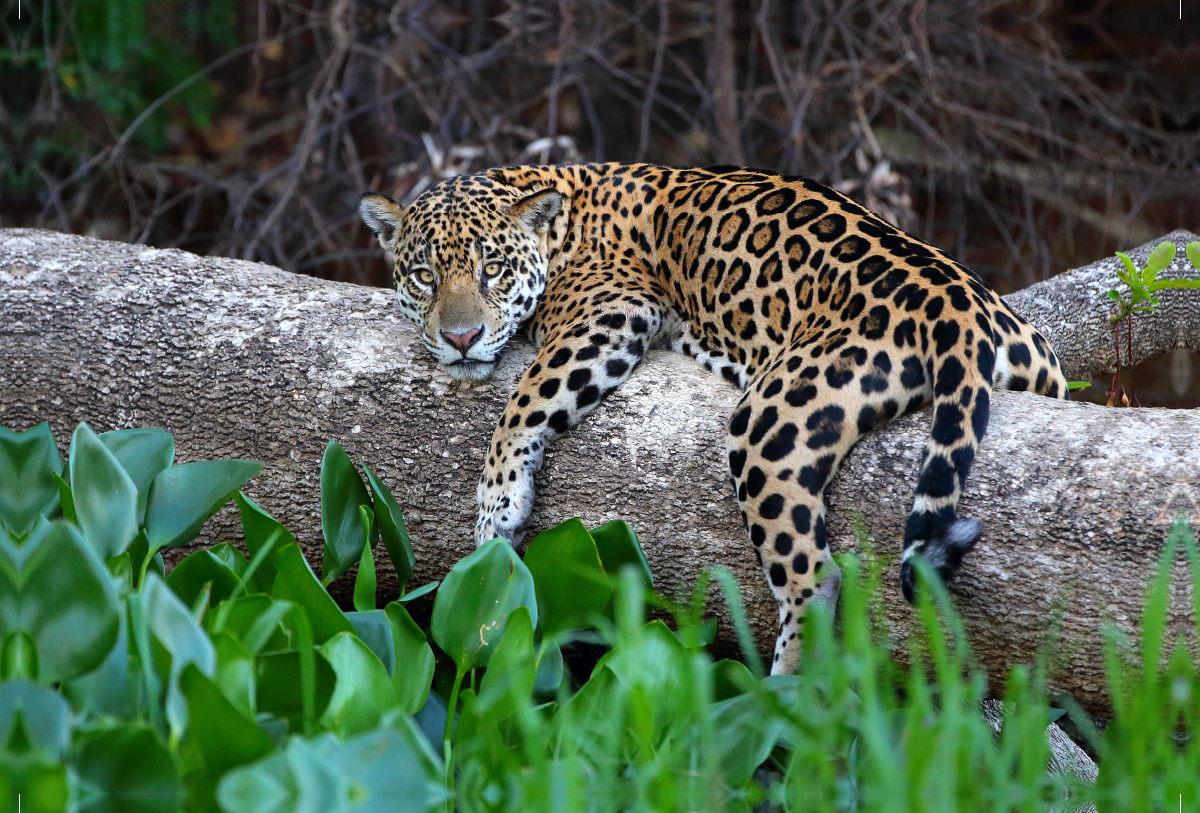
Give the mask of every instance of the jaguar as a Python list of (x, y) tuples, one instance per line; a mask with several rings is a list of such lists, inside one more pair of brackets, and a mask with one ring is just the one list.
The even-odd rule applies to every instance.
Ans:
[(992, 388), (1030, 391), (1053, 398), (1069, 398), (1064, 374), (1049, 343), (968, 269), (940, 250), (906, 234), (845, 196), (811, 179), (731, 166), (680, 169), (634, 162), (500, 168), (444, 179), (403, 207), (386, 195), (368, 192), (360, 199), (359, 214), (391, 257), (398, 308), (422, 329), (424, 345), (453, 378), (475, 380), (488, 377), (513, 335), (523, 330), (539, 350), (505, 406), (489, 443), (478, 488), (477, 544), (499, 537), (512, 541), (533, 507), (534, 479), (548, 444), (568, 432), (627, 378), (655, 346), (689, 355), (743, 391), (726, 425), (728, 468), (748, 535), (780, 610), (772, 673), (792, 673), (799, 668), (801, 616), (815, 602), (835, 602), (841, 578), (828, 544), (824, 493), (842, 458), (866, 432), (902, 414), (933, 404), (931, 425), (904, 534), (900, 588), (910, 602), (917, 588), (913, 556), (920, 554), (946, 580), (983, 533), (980, 520), (956, 516), (957, 502), (988, 421)]

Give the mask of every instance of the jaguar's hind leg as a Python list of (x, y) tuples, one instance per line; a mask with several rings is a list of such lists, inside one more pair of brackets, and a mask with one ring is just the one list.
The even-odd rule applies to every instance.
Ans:
[(799, 664), (801, 617), (813, 601), (835, 602), (841, 577), (832, 561), (825, 528), (825, 489), (843, 457), (864, 432), (899, 413), (906, 394), (901, 372), (882, 345), (847, 345), (839, 331), (819, 344), (793, 347), (752, 384), (728, 422), (727, 445), (731, 474), (752, 543), (779, 605), (780, 630), (773, 658), (772, 673), (795, 673)]

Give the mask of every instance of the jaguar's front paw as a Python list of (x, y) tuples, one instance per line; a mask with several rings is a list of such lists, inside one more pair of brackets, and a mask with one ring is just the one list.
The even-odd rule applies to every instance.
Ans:
[(496, 538), (503, 538), (511, 544), (515, 542), (519, 530), (527, 519), (532, 508), (533, 496), (532, 477), (519, 470), (514, 474), (490, 476), (486, 473), (480, 482), (477, 493), (479, 509), (475, 535), (477, 546)]

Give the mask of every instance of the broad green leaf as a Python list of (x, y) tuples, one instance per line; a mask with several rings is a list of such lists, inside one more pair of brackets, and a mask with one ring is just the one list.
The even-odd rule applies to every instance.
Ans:
[(173, 736), (180, 736), (188, 725), (187, 705), (179, 685), (179, 676), (189, 663), (195, 664), (203, 674), (210, 677), (214, 675), (216, 666), (216, 655), (211, 641), (188, 609), (157, 574), (149, 574), (140, 592), (143, 616), (149, 632), (171, 656), (165, 703), (167, 718)]
[(719, 749), (721, 772), (732, 787), (750, 782), (755, 771), (767, 758), (783, 730), (786, 720), (782, 715), (772, 714), (756, 693), (746, 693), (713, 704), (708, 707), (709, 719), (714, 731), (714, 741)]
[(362, 532), (364, 542), (353, 592), (353, 603), (356, 610), (362, 612), (376, 610), (376, 600), (377, 584), (374, 558), (370, 541), (374, 524), (372, 512), (367, 506), (359, 506)]
[(87, 673), (102, 663), (117, 639), (119, 619), (113, 581), (103, 563), (73, 525), (64, 521), (49, 522), (41, 518), (20, 549), (0, 535), (0, 641), (16, 630), (31, 635), (37, 648), (39, 680), (44, 683), (60, 682)]
[(183, 603), (193, 607), (206, 585), (211, 585), (208, 602), (211, 607), (228, 598), (242, 582), (232, 568), (210, 550), (198, 550), (188, 556), (176, 565), (166, 579), (167, 583)]
[(1120, 278), (1132, 287), (1131, 279), (1138, 277), (1138, 269), (1130, 257), (1126, 254), (1118, 251), (1114, 253), (1122, 262), (1127, 273), (1123, 274), (1119, 269), (1115, 272)]
[(59, 492), (54, 475), (62, 473), (62, 462), (49, 425), (43, 422), (24, 432), (17, 433), (0, 426), (0, 524), (16, 535), (22, 535), (31, 530), (40, 515), (53, 515), (59, 504)]
[(1124, 302), (1121, 296), (1115, 289), (1111, 289), (1107, 292), (1107, 296), (1111, 299), (1119, 303)]
[(321, 505), (324, 548), (321, 584), (327, 585), (350, 568), (361, 556), (363, 537), (358, 506), (372, 506), (371, 498), (352, 462), (341, 445), (331, 439), (324, 453), (321, 466)]
[(0, 643), (0, 681), (17, 680), (36, 681), (39, 671), (37, 649), (33, 638), (28, 632), (17, 630), (9, 633)]
[(756, 682), (750, 670), (742, 662), (730, 659), (724, 659), (714, 663), (712, 672), (714, 699), (718, 701), (725, 700), (745, 693)]
[(291, 544), (279, 549), (274, 558), (276, 573), (273, 590), (273, 598), (291, 602), (304, 610), (311, 624), (314, 641), (320, 645), (339, 632), (345, 631), (352, 632), (353, 627), (324, 588), (319, 583), (297, 545)]
[(217, 796), (222, 808), (229, 813), (425, 813), (431, 801), (440, 798), (425, 765), (396, 729), (385, 727), (341, 742), (331, 733), (312, 739), (292, 738), (287, 747), (256, 763), (233, 770), (222, 779)]
[(344, 737), (350, 736), (377, 727), (382, 714), (396, 705), (396, 697), (389, 677), (381, 662), (367, 646), (351, 633), (343, 632), (334, 636), (318, 648), (321, 655), (332, 667), (337, 677), (334, 692), (321, 719), (322, 725)]
[(545, 648), (538, 662), (533, 691), (538, 697), (555, 696), (562, 682), (564, 675), (564, 662), (560, 647), (555, 643), (551, 642)]
[(355, 634), (379, 659), (390, 677), (393, 673), (396, 653), (391, 624), (384, 610), (373, 609), (368, 611), (357, 611), (344, 614), (353, 626)]
[(395, 655), (392, 682), (401, 712), (406, 715), (414, 714), (423, 707), (429, 695), (435, 669), (435, 658), (424, 633), (409, 615), (403, 604), (392, 602), (384, 609), (391, 628)]
[(1188, 243), (1185, 250), (1188, 258), (1194, 267), (1198, 270), (1200, 270), (1200, 241), (1193, 241)]
[[(283, 537), (276, 542), (276, 550), (295, 542), (294, 536), (243, 492), (239, 491), (234, 497), (239, 510), (247, 551), (251, 559), (258, 555), (259, 551), (271, 538), (274, 533), (279, 532)], [(270, 593), (274, 578), (274, 569), (273, 556), (269, 556), (259, 568), (256, 578), (260, 590)]]
[(586, 627), (590, 616), (602, 612), (609, 602), (613, 592), (611, 580), (606, 574), (594, 541), (579, 519), (571, 519), (541, 532), (529, 545), (524, 559), (535, 584), (538, 612), (544, 637), (552, 637), (562, 631)]
[(270, 737), (252, 719), (248, 718), (231, 703), (216, 684), (193, 665), (189, 665), (180, 675), (180, 687), (187, 703), (189, 724), (186, 738), (187, 742), (197, 748), (202, 757), (206, 767), (213, 777), (218, 777), (235, 767), (255, 761), (274, 750)]
[(138, 532), (137, 491), (136, 485), (114, 456), (86, 423), (80, 423), (72, 437), (69, 456), (70, 487), (75, 513), (84, 538), (93, 547), (100, 559), (106, 560), (125, 551), (133, 541)]
[(678, 702), (678, 677), (690, 668), (690, 656), (683, 645), (662, 621), (655, 620), (642, 626), (633, 639), (607, 653), (598, 661), (597, 666), (607, 666), (628, 690), (641, 687), (654, 715), (656, 728), (665, 725)]
[(213, 681), (228, 701), (242, 714), (249, 718), (254, 718), (256, 687), (254, 658), (235, 636), (228, 632), (222, 631), (209, 635), (216, 653), (217, 665)]
[(173, 466), (162, 471), (155, 477), (150, 491), (146, 514), (146, 531), (150, 551), (186, 544), (198, 534), (205, 521), (219, 510), (244, 484), (261, 470), (263, 464), (253, 461), (230, 459), (210, 461), (199, 461)]
[(269, 596), (258, 594), (239, 598), (219, 606), (216, 611), (206, 615), (205, 620), (211, 635), (215, 635), (216, 619), (223, 619), (219, 629), (234, 636), (253, 657), (263, 652), (279, 651), (287, 647), (287, 638), (281, 625), (285, 615), (293, 606), (290, 602), (273, 600)]
[(641, 577), (644, 586), (648, 589), (652, 587), (653, 580), (650, 568), (636, 536), (631, 528), (622, 520), (613, 520), (590, 531), (606, 574), (616, 576), (626, 564), (634, 565)]
[(532, 695), (537, 668), (533, 639), (533, 629), (527, 607), (520, 606), (514, 609), (508, 617), (504, 633), (489, 662), (482, 681), (475, 709), (477, 714), (490, 714), (494, 720), (501, 720), (513, 715), (529, 702)]
[(431, 628), (434, 639), (462, 672), (487, 663), (493, 649), (500, 639), (509, 613), (519, 605), (529, 607), (531, 620), (536, 624), (537, 610), (534, 583), (528, 569), (505, 540), (496, 539), (486, 543), (456, 564), (443, 580), (434, 603)]
[[(268, 713), (287, 720), (290, 732), (302, 731), (304, 705), (301, 657), (299, 652), (292, 651), (263, 655), (255, 658), (257, 694), (257, 709), (260, 714)], [(314, 698), (314, 714), (317, 718), (323, 713), (333, 694), (336, 677), (328, 662), (322, 658), (314, 656), (315, 665)]]
[(1156, 277), (1158, 273), (1167, 268), (1174, 259), (1177, 251), (1176, 246), (1168, 241), (1162, 241), (1153, 249), (1148, 257), (1143, 275), (1144, 282), (1150, 283)]
[(415, 559), (400, 507), (391, 492), (376, 476), (369, 466), (360, 457), (373, 500), (377, 524), (383, 544), (391, 560), (402, 591), (411, 576)]
[(62, 684), (61, 689), (71, 700), (75, 707), (88, 713), (124, 718), (132, 717), (138, 712), (145, 699), (143, 685), (138, 679), (136, 672), (130, 670), (129, 627), (125, 602), (118, 602), (118, 609), (120, 624), (115, 645), (98, 668), (73, 680)]
[(249, 567), (249, 562), (244, 554), (230, 543), (224, 542), (209, 548), (209, 552), (228, 567), (240, 578), (244, 577)]
[(158, 473), (171, 466), (174, 460), (175, 450), (173, 437), (169, 432), (158, 428), (135, 428), (105, 432), (99, 435), (100, 439), (111, 452), (133, 481), (137, 489), (137, 520), (139, 525), (143, 524), (150, 488)]
[(0, 749), (11, 740), (12, 730), (19, 714), (23, 722), (30, 747), (44, 751), (58, 760), (64, 757), (70, 744), (73, 712), (70, 706), (59, 693), (34, 683), (22, 680), (11, 680), (0, 685)]
[(96, 730), (81, 737), (75, 747), (74, 767), (88, 803), (78, 809), (87, 813), (177, 813), (184, 800), (183, 787), (170, 751), (152, 729), (131, 725), (122, 727)]

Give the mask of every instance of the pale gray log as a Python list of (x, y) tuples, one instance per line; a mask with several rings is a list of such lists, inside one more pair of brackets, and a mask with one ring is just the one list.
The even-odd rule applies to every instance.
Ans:
[[(160, 425), (175, 433), (180, 461), (235, 456), (262, 460), (267, 466), (247, 490), (296, 534), (312, 562), (320, 564), (319, 463), (326, 441), (336, 437), (356, 459), (360, 453), (394, 490), (405, 512), (419, 561), (413, 585), (438, 577), (472, 548), (476, 482), (490, 433), (509, 391), (534, 350), (515, 344), (490, 383), (453, 383), (423, 350), (416, 330), (399, 316), (387, 291), (321, 281), (257, 264), (28, 230), (0, 230), (0, 424), (19, 430), (48, 419), (63, 446), (77, 420), (99, 429)], [(1050, 646), (1057, 661), (1056, 684), (1094, 711), (1106, 708), (1100, 632), (1104, 618), (1135, 635), (1147, 577), (1175, 513), (1185, 511), (1195, 528), (1200, 467), (1200, 410), (1117, 410), (1017, 393), (997, 393), (991, 423), (964, 492), (960, 514), (982, 518), (987, 530), (952, 588), (978, 657), (998, 688), (1011, 664), (1033, 661), (1040, 646)], [(771, 651), (776, 612), (744, 533), (726, 474), (722, 427), (739, 393), (682, 356), (655, 351), (627, 384), (547, 455), (531, 529), (579, 515), (590, 526), (621, 517), (637, 529), (661, 588), (690, 583), (701, 568), (721, 563), (735, 570), (762, 650)], [(851, 455), (831, 490), (831, 538), (838, 552), (855, 549), (847, 517), (861, 509), (879, 554), (889, 560), (883, 597), (892, 634), (903, 644), (913, 615), (895, 588), (896, 561), (930, 417), (926, 412), (907, 416), (866, 438)], [(1103, 301), (1089, 267), (1012, 296), (1013, 306), (1049, 331), (1075, 377), (1087, 364), (1083, 354), (1104, 351)], [(1163, 304), (1188, 346), (1197, 347), (1200, 294), (1169, 293)], [(204, 531), (205, 543), (238, 538), (236, 515), (227, 508)], [(1137, 330), (1135, 356), (1167, 348), (1169, 328)], [(1189, 628), (1190, 592), (1183, 586), (1173, 594), (1173, 625)], [(383, 572), (380, 599), (395, 595), (395, 580)], [(1072, 334), (1099, 329), (1096, 342)]]
[[(1049, 774), (1070, 776), (1087, 785), (1094, 785), (1098, 777), (1098, 765), (1055, 723), (1049, 723), (1046, 734), (1050, 752), (1047, 768)], [(1004, 704), (997, 700), (985, 700), (982, 704), (982, 712), (985, 719), (998, 736), (1001, 733), (1005, 714)], [(1067, 807), (1057, 809), (1081, 813), (1097, 813), (1095, 806), (1090, 804), (1080, 807), (1073, 807), (1068, 803)]]

